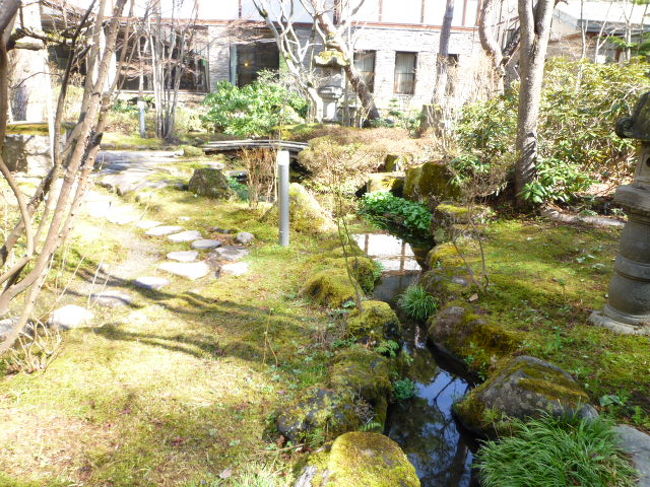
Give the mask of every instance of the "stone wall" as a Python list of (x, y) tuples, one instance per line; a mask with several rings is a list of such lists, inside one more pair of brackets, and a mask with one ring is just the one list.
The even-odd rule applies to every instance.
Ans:
[(2, 156), (10, 171), (15, 172), (21, 172), (30, 177), (42, 177), (46, 175), (51, 166), (50, 140), (49, 136), (43, 135), (15, 134), (10, 134), (5, 136), (5, 141), (2, 151)]

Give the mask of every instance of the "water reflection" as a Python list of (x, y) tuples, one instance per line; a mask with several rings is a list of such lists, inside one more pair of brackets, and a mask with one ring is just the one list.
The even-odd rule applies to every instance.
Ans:
[(420, 271), (421, 267), (416, 258), (411, 245), (403, 240), (388, 234), (358, 234), (353, 236), (354, 240), (365, 253), (383, 265), (385, 271)]

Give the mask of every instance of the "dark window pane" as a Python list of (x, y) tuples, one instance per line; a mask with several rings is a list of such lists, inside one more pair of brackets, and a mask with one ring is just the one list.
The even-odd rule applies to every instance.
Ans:
[(395, 73), (394, 92), (397, 94), (414, 94), (415, 89), (416, 73), (417, 54), (408, 52), (396, 52), (395, 69)]
[(359, 51), (354, 53), (354, 64), (372, 93), (374, 90), (375, 68), (376, 51)]
[(237, 45), (237, 83), (240, 87), (251, 83), (256, 80), (260, 71), (265, 70), (279, 70), (279, 53), (275, 42), (260, 42), (251, 44), (241, 45)]

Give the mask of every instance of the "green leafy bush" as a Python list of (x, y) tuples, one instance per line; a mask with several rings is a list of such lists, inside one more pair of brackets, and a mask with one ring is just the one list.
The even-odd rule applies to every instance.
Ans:
[(250, 196), (249, 192), (249, 188), (247, 185), (240, 183), (237, 179), (233, 178), (229, 178), (229, 187), (236, 193), (238, 198), (242, 201), (248, 201)]
[(588, 419), (572, 417), (558, 418), (547, 416), (540, 419), (527, 422), (514, 421), (514, 436), (495, 441), (486, 442), (479, 453), (479, 466), (482, 482), (485, 487), (548, 487), (567, 486), (612, 487), (631, 487), (636, 484), (634, 480), (634, 471), (618, 449), (616, 435), (610, 422), (603, 419)]
[(410, 399), (414, 397), (417, 389), (416, 383), (412, 379), (408, 378), (404, 378), (396, 381), (393, 384), (393, 394), (395, 399), (402, 401)]
[[(552, 58), (547, 62), (539, 123), (539, 163), (537, 180), (526, 189), (525, 196), (532, 201), (566, 201), (572, 194), (587, 189), (592, 180), (616, 180), (631, 175), (634, 165), (634, 144), (632, 140), (619, 138), (613, 131), (616, 121), (630, 112), (640, 95), (648, 89), (650, 83), (646, 75), (648, 65), (637, 60), (621, 64), (598, 64), (587, 61), (576, 61), (560, 58)], [(469, 105), (465, 108), (457, 129), (457, 140), (464, 155), (453, 163), (458, 174), (457, 183), (474, 182), (475, 175), (486, 179), (494, 170), (500, 173), (502, 183), (511, 175), (515, 160), (514, 152), (517, 121), (518, 85), (505, 95)], [(498, 192), (504, 185), (492, 184), (493, 192)]]
[(424, 321), (438, 309), (438, 305), (434, 297), (427, 292), (424, 287), (417, 285), (410, 285), (399, 298), (398, 304), (410, 318), (420, 321)]
[(365, 194), (361, 199), (359, 213), (369, 221), (380, 228), (395, 231), (407, 239), (426, 240), (431, 240), (430, 229), (432, 215), (429, 209), (424, 205), (395, 196), (389, 192), (375, 192)]
[(307, 101), (296, 93), (288, 89), (277, 80), (277, 76), (270, 72), (265, 72), (254, 82), (241, 88), (225, 81), (218, 83), (215, 91), (206, 96), (204, 103), (208, 108), (207, 113), (202, 117), (205, 123), (210, 125), (215, 129), (230, 135), (246, 137), (257, 137), (270, 135), (274, 128), (282, 124), (303, 122), (308, 108)]

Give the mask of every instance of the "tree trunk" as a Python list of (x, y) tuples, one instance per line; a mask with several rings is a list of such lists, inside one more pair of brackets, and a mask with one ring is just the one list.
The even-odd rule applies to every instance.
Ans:
[(515, 187), (518, 206), (525, 206), (526, 202), (522, 193), (526, 185), (535, 179), (538, 147), (537, 131), (544, 72), (545, 59), (550, 32), (550, 28), (554, 4), (554, 0), (538, 0), (537, 6), (533, 7), (533, 0), (518, 0), (518, 8), (521, 30), (520, 74), (521, 80), (519, 97), (517, 138), (516, 142), (517, 160), (515, 171)]
[(498, 93), (502, 93), (504, 89), (504, 84), (505, 70), (503, 64), (503, 52), (494, 31), (494, 0), (484, 0), (478, 13), (478, 27), (479, 39), (482, 47), (490, 61), (493, 71), (493, 80), (495, 89)]

